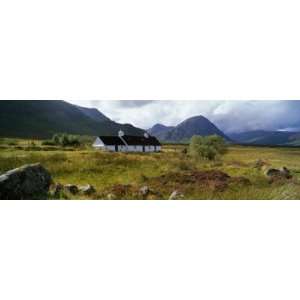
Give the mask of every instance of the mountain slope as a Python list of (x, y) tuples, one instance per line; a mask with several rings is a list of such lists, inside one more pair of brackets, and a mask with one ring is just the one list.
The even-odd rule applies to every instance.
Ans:
[(174, 126), (166, 126), (162, 124), (156, 124), (151, 128), (146, 131), (151, 135), (155, 136), (156, 137), (160, 140), (165, 140), (165, 138), (168, 132), (175, 128)]
[(222, 137), (227, 140), (230, 140), (226, 135), (211, 122), (206, 118), (202, 116), (197, 116), (187, 119), (175, 127), (168, 129), (161, 127), (158, 128), (163, 128), (163, 131), (158, 131), (158, 134), (154, 134), (152, 129), (152, 134), (162, 141), (177, 142), (185, 141), (189, 140), (192, 136), (197, 135), (205, 136), (212, 135), (218, 135)]
[(106, 121), (111, 121), (111, 120), (98, 110), (94, 108), (89, 108), (78, 106), (76, 106), (81, 112), (95, 121), (101, 122)]
[(245, 144), (262, 145), (271, 145), (300, 146), (300, 133), (295, 132), (281, 131), (271, 131), (255, 130), (257, 131), (252, 131), (237, 133), (230, 134), (230, 137), (236, 142)]
[(24, 100), (14, 101), (8, 100), (6, 101), (0, 101), (0, 136), (7, 137), (34, 138), (50, 138), (54, 133), (63, 132), (72, 134), (89, 135), (93, 136), (102, 135), (116, 135), (121, 128), (126, 134), (137, 135), (141, 135), (144, 131), (129, 124), (119, 124), (109, 120), (105, 115), (101, 122), (96, 120), (96, 112), (92, 111), (93, 117), (89, 116), (76, 106), (63, 101), (52, 100), (48, 101), (44, 100)]

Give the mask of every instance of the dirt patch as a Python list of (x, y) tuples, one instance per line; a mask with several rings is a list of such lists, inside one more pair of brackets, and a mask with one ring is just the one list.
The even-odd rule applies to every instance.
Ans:
[(155, 179), (160, 181), (162, 184), (166, 184), (170, 182), (178, 183), (182, 184), (187, 183), (204, 183), (208, 181), (227, 181), (230, 177), (229, 175), (221, 171), (215, 170), (211, 170), (209, 171), (199, 171), (187, 172), (177, 173), (179, 172), (168, 173), (161, 176), (155, 178)]
[(175, 172), (167, 173), (157, 177), (147, 178), (147, 188), (150, 191), (143, 195), (141, 193), (141, 186), (131, 185), (116, 184), (104, 191), (104, 198), (107, 198), (107, 195), (112, 195), (111, 197), (115, 199), (158, 199), (169, 199), (170, 195), (175, 191), (180, 191), (183, 195), (188, 195), (195, 192), (207, 191), (208, 190), (212, 192), (222, 192), (231, 186), (246, 186), (251, 185), (250, 180), (244, 177), (230, 177), (227, 173), (217, 170), (209, 170), (205, 171), (197, 171)]
[(184, 186), (187, 188), (191, 186), (198, 188), (207, 188), (213, 191), (223, 191), (231, 184), (246, 185), (250, 185), (251, 183), (247, 178), (241, 177), (230, 177), (227, 173), (217, 170), (211, 170), (207, 171), (199, 171), (176, 173), (176, 172), (165, 174), (156, 178), (152, 178), (151, 182), (155, 185), (159, 184), (164, 186), (166, 188), (170, 187), (174, 188), (174, 187), (178, 188)]
[(118, 198), (122, 198), (129, 194), (130, 193), (132, 193), (132, 187), (131, 185), (115, 184), (109, 189), (108, 193), (112, 193), (113, 194)]

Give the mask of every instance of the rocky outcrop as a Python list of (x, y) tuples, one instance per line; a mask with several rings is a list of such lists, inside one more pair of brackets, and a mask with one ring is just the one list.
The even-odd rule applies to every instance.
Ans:
[(33, 199), (47, 199), (47, 195), (52, 181), (51, 175), (41, 164), (37, 163), (38, 164), (23, 165), (25, 166), (11, 170), (0, 176), (0, 199), (14, 199), (18, 200)]

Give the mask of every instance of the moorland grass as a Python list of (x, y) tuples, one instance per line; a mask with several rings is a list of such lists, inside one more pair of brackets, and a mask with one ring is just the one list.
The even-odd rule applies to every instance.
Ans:
[[(9, 146), (6, 141), (2, 141), (0, 151), (0, 174), (23, 165), (39, 162), (50, 171), (55, 182), (59, 182), (63, 184), (92, 184), (97, 190), (97, 194), (89, 198), (105, 198), (108, 190), (113, 186), (118, 184), (125, 185), (131, 185), (137, 188), (147, 185), (159, 192), (162, 198), (167, 199), (172, 191), (162, 183), (155, 181), (155, 185), (151, 186), (151, 179), (171, 172), (180, 173), (199, 170), (219, 170), (225, 172), (231, 176), (242, 176), (248, 178), (251, 182), (250, 186), (230, 185), (225, 191), (214, 191), (203, 187), (178, 185), (174, 187), (185, 190), (185, 199), (300, 199), (300, 186), (297, 181), (300, 177), (300, 149), (294, 148), (272, 148), (231, 146), (227, 154), (219, 161), (212, 162), (206, 161), (194, 161), (182, 152), (184, 146), (164, 145), (162, 153), (113, 153), (97, 151), (89, 147), (70, 149), (56, 148), (52, 150), (48, 147), (46, 152), (40, 143), (35, 143), (40, 149), (39, 151), (26, 149), (26, 145), (32, 147), (31, 143), (27, 141), (15, 141), (18, 145), (22, 145), (21, 149), (17, 149), (13, 146)], [(290, 169), (294, 177), (293, 181), (270, 184), (261, 171), (253, 167), (258, 159), (266, 161), (273, 167), (280, 167), (285, 166)], [(138, 199), (138, 195), (130, 194), (123, 198)], [(74, 196), (71, 198), (87, 198), (87, 196)]]

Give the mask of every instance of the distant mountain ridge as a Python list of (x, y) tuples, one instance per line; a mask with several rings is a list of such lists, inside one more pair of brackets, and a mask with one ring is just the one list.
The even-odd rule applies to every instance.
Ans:
[(235, 142), (243, 144), (259, 145), (286, 146), (300, 146), (300, 132), (277, 131), (254, 130), (256, 131), (251, 131), (236, 133), (229, 134), (230, 138)]
[(229, 142), (230, 138), (226, 135), (218, 128), (211, 122), (206, 118), (200, 115), (201, 116), (195, 116), (187, 119), (176, 126), (165, 126), (161, 124), (155, 124), (152, 128), (148, 130), (149, 133), (155, 136), (162, 141), (171, 142), (177, 142), (188, 141), (192, 136), (197, 135), (205, 136), (212, 135), (218, 135), (222, 137)]
[(156, 124), (151, 128), (146, 131), (149, 133), (149, 134), (154, 136), (160, 140), (165, 140), (165, 138), (169, 131), (170, 131), (176, 127), (174, 126), (167, 126), (157, 123), (159, 124)]
[(96, 136), (101, 135), (117, 135), (120, 129), (130, 135), (142, 135), (145, 131), (128, 124), (120, 124), (112, 121), (96, 109), (82, 108), (64, 101), (56, 100), (2, 100), (0, 103), (0, 136), (4, 137), (27, 138), (35, 138), (42, 139), (52, 137), (53, 134), (61, 132), (72, 134)]

